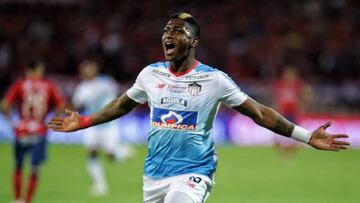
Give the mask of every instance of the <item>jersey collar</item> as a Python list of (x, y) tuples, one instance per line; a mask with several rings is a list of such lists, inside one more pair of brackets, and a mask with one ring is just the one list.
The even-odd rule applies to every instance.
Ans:
[(194, 64), (189, 68), (186, 70), (182, 72), (176, 72), (172, 71), (172, 70), (169, 65), (168, 69), (169, 71), (169, 72), (175, 76), (178, 77), (180, 77), (192, 71), (199, 63), (199, 61), (195, 60)]

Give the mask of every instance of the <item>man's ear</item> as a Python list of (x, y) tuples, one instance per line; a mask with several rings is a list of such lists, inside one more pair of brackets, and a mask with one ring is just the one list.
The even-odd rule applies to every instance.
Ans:
[(199, 38), (197, 37), (193, 37), (195, 38), (192, 38), (190, 46), (194, 48), (196, 48), (199, 42)]

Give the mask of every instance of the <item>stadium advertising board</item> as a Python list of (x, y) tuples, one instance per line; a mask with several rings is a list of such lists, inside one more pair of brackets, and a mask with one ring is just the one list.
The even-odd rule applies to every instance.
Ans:
[[(229, 143), (233, 143), (240, 146), (271, 146), (274, 141), (274, 136), (279, 136), (266, 129), (256, 125), (252, 120), (240, 114), (225, 112), (219, 112), (214, 124), (214, 139), (217, 144)], [(357, 135), (360, 130), (360, 116), (310, 115), (304, 115), (299, 118), (299, 125), (300, 125), (310, 130), (314, 130), (319, 126), (330, 120), (334, 124), (327, 130), (332, 133), (343, 133), (351, 135), (349, 139), (352, 148), (360, 148), (360, 136)], [(123, 142), (137, 144), (145, 144), (147, 141), (147, 133), (151, 124), (149, 117), (148, 112), (135, 111), (117, 120), (119, 131), (119, 137)], [(77, 144), (82, 142), (83, 130), (72, 133), (58, 133), (50, 131), (49, 134), (49, 141), (54, 143)], [(0, 113), (0, 142), (7, 142), (13, 139), (13, 134), (9, 123)]]

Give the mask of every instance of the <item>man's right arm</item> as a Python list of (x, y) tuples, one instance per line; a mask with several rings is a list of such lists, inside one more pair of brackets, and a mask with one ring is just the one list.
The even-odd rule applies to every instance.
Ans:
[(13, 104), (17, 99), (19, 94), (20, 88), (20, 86), (21, 84), (19, 80), (10, 86), (10, 87), (7, 91), (4, 98), (2, 106), (2, 110), (7, 118), (7, 119), (11, 120), (12, 115), (11, 112)]
[(54, 131), (67, 132), (75, 131), (81, 129), (89, 127), (110, 121), (120, 117), (126, 114), (131, 111), (134, 107), (138, 105), (138, 103), (129, 98), (125, 92), (124, 94), (117, 98), (112, 101), (104, 107), (99, 111), (91, 115), (87, 116), (81, 116), (75, 111), (66, 110), (66, 113), (70, 116), (63, 118), (53, 118), (49, 123), (48, 127)]
[(122, 116), (126, 114), (132, 110), (132, 109), (138, 105), (138, 103), (137, 103), (128, 97), (126, 93), (125, 93), (113, 101), (112, 101), (99, 111), (92, 116), (92, 120), (94, 124), (95, 125), (107, 122), (113, 120)]

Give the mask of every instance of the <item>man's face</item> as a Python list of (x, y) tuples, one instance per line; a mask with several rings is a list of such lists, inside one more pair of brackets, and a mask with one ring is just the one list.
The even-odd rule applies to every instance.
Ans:
[(38, 65), (35, 71), (36, 71), (36, 73), (39, 77), (43, 77), (45, 73), (45, 65), (41, 63), (41, 64)]
[(163, 50), (164, 50), (165, 59), (169, 61), (175, 61), (179, 60), (184, 57), (185, 57), (189, 54), (190, 50), (194, 45), (193, 41), (195, 37), (193, 37), (191, 30), (191, 29), (188, 24), (184, 21), (180, 19), (171, 19), (166, 25), (163, 32), (162, 41)]
[(94, 78), (94, 76), (95, 78), (98, 72), (98, 69), (96, 65), (92, 64), (85, 64), (87, 65), (82, 65), (80, 68), (80, 75), (82, 78), (82, 79), (86, 80), (90, 80)]
[(34, 69), (31, 69), (29, 68), (25, 70), (25, 75), (28, 77), (42, 78), (45, 74), (45, 65), (41, 63), (39, 63), (39, 65), (38, 63)]

